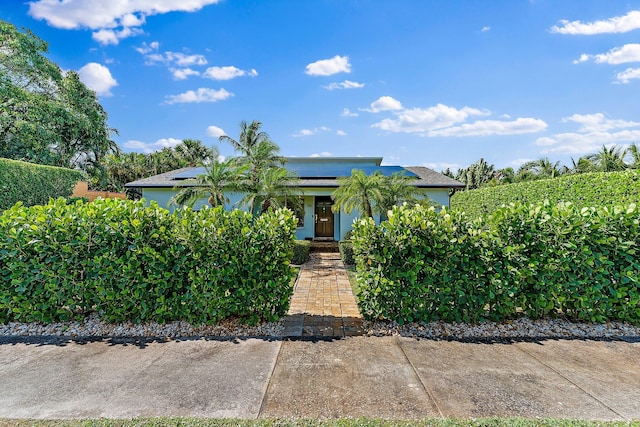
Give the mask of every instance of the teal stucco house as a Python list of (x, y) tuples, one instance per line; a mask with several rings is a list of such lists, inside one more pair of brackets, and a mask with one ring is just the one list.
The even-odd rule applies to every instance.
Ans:
[[(299, 221), (296, 235), (297, 239), (342, 240), (351, 227), (355, 218), (359, 217), (360, 213), (355, 211), (349, 214), (343, 211), (333, 213), (331, 193), (338, 187), (337, 178), (351, 175), (352, 169), (359, 169), (368, 174), (378, 171), (387, 176), (400, 171), (412, 178), (411, 184), (423, 190), (424, 195), (440, 205), (448, 207), (450, 190), (454, 188), (464, 188), (463, 184), (428, 168), (420, 166), (408, 167), (381, 165), (382, 157), (287, 157), (285, 166), (299, 178), (296, 187), (300, 189), (299, 196), (303, 202), (304, 210), (298, 213)], [(175, 186), (185, 179), (195, 178), (198, 174), (204, 173), (204, 168), (184, 168), (128, 183), (126, 187), (139, 189), (146, 200), (154, 200), (161, 206), (171, 209), (169, 199), (176, 193)], [(230, 194), (228, 203), (224, 209), (233, 209), (234, 204), (242, 197), (238, 194)], [(195, 204), (194, 208), (198, 209), (207, 204), (206, 198)], [(376, 222), (380, 221), (380, 217), (375, 217)]]

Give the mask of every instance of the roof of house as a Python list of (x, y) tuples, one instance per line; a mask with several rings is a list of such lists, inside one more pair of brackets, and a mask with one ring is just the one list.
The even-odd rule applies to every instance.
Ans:
[[(380, 166), (382, 158), (310, 158), (316, 161), (305, 158), (290, 158), (294, 161), (288, 159), (287, 167), (300, 177), (295, 187), (326, 187), (333, 188), (338, 187), (337, 177), (342, 176), (349, 176), (352, 168), (363, 169), (367, 174), (377, 170), (387, 176), (396, 172), (404, 172), (407, 176), (415, 178), (409, 184), (422, 188), (457, 188), (464, 187), (464, 184), (426, 167), (418, 166)], [(198, 168), (188, 167), (153, 176), (128, 183), (124, 187), (151, 188), (172, 188), (189, 178), (193, 178), (197, 175), (204, 172), (204, 168)], [(344, 167), (337, 167), (335, 163), (344, 163)], [(363, 164), (360, 166), (353, 165), (354, 161)]]

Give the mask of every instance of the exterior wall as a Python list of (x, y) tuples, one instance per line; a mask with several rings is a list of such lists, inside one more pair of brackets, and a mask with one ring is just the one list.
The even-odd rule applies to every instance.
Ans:
[[(315, 224), (314, 220), (315, 210), (315, 196), (330, 196), (334, 189), (332, 188), (303, 188), (304, 214), (304, 224), (296, 230), (296, 238), (300, 240), (315, 238)], [(345, 235), (352, 229), (353, 221), (360, 216), (359, 212), (354, 211), (350, 215), (343, 211), (334, 214), (334, 240), (344, 240)], [(168, 188), (142, 188), (142, 195), (147, 201), (155, 200), (159, 206), (166, 208), (172, 211), (176, 208), (168, 204), (169, 199), (175, 194), (175, 190)], [(426, 195), (439, 204), (444, 206), (449, 207), (449, 190), (446, 188), (438, 189), (427, 189)], [(229, 194), (230, 203), (225, 204), (225, 210), (231, 210), (242, 196), (241, 194)], [(194, 205), (194, 209), (198, 210), (209, 203), (203, 198)], [(374, 215), (375, 224), (380, 224), (381, 219), (380, 215)]]
[(432, 189), (427, 189), (426, 194), (429, 198), (437, 203), (442, 206), (449, 208), (449, 188), (434, 188)]
[(98, 198), (118, 198), (123, 200), (127, 198), (126, 194), (122, 193), (103, 191), (90, 191), (88, 188), (88, 183), (83, 181), (77, 183), (73, 190), (72, 197), (83, 197), (89, 200), (89, 201), (93, 201)]

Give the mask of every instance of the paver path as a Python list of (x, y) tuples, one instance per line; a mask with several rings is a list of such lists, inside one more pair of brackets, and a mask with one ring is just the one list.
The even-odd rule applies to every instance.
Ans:
[(289, 337), (310, 336), (322, 336), (327, 337), (360, 335), (362, 330), (362, 317), (358, 309), (345, 268), (339, 253), (312, 253), (309, 260), (302, 267), (294, 289), (291, 304), (285, 324), (285, 336)]

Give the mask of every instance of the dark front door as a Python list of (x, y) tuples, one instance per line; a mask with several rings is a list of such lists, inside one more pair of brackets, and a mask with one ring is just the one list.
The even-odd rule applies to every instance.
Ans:
[(333, 203), (330, 197), (325, 196), (315, 198), (315, 237), (334, 237), (334, 215), (331, 209)]

